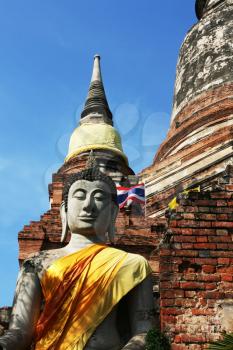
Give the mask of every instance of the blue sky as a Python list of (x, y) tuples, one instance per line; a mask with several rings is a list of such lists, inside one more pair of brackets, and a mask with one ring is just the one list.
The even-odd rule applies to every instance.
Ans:
[(131, 165), (136, 172), (150, 164), (158, 146), (166, 136), (171, 112), (176, 63), (180, 46), (186, 33), (195, 22), (194, 0), (168, 0), (164, 1), (152, 0), (101, 0), (97, 1), (57, 0), (9, 0), (0, 2), (0, 122), (0, 191), (1, 195), (0, 214), (0, 306), (11, 304), (13, 296), (18, 268), (17, 257), (18, 253), (17, 234), (31, 220), (37, 220), (49, 207), (47, 189), (51, 176), (62, 164), (67, 151), (69, 136), (79, 120), (79, 114), (86, 96), (92, 69), (93, 55), (98, 52), (101, 56), (102, 70), (106, 93), (114, 116), (115, 124), (121, 133), (125, 151), (129, 157)]

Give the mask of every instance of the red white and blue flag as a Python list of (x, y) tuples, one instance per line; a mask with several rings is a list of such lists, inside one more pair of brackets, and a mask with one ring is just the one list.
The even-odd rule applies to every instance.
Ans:
[(129, 188), (125, 187), (118, 186), (117, 189), (117, 194), (119, 207), (122, 208), (127, 204), (128, 205), (129, 205), (134, 201), (143, 204), (145, 203), (145, 191), (144, 184), (139, 184)]

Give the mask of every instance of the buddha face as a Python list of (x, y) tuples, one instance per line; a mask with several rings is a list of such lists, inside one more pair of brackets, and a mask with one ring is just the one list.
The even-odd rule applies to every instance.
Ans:
[(98, 180), (92, 182), (85, 180), (78, 180), (71, 185), (68, 195), (67, 216), (67, 221), (71, 232), (86, 235), (97, 235), (100, 239), (105, 241), (105, 237), (112, 220), (112, 212), (115, 206), (112, 200), (109, 186), (104, 181)]

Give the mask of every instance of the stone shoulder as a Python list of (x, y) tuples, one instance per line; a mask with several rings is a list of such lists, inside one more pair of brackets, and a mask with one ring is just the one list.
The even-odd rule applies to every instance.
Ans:
[(28, 258), (24, 260), (23, 265), (22, 263), (22, 268), (25, 272), (29, 272), (38, 274), (39, 277), (43, 272), (52, 262), (60, 257), (60, 254), (58, 253), (58, 249), (54, 249), (56, 250), (46, 250), (30, 254)]

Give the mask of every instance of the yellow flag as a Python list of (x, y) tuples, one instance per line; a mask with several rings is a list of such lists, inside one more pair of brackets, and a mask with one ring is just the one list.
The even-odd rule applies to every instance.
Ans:
[[(169, 209), (173, 210), (176, 209), (179, 204), (178, 204), (177, 200), (177, 196), (175, 197), (170, 201), (168, 205)], [(198, 186), (197, 187), (185, 190), (182, 192), (180, 193), (184, 194), (187, 194), (191, 192), (200, 192), (200, 185)]]

